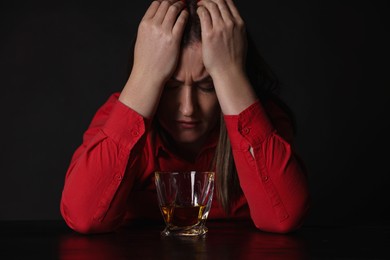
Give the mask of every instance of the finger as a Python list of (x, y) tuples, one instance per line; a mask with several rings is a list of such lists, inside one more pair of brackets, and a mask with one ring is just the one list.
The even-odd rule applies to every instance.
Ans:
[(171, 1), (162, 1), (161, 0), (160, 5), (153, 18), (156, 22), (161, 24), (163, 21), (169, 8), (171, 5)]
[(214, 0), (217, 4), (223, 20), (226, 21), (231, 21), (233, 20), (233, 16), (230, 10), (230, 7), (227, 5), (225, 0)]
[(148, 19), (153, 17), (157, 11), (159, 6), (160, 6), (160, 2), (158, 1), (153, 1), (145, 13), (143, 19)]
[(212, 20), (209, 11), (203, 6), (199, 6), (197, 9), (197, 13), (199, 17), (201, 25), (201, 29), (202, 33), (208, 31), (212, 30)]
[(203, 7), (206, 8), (210, 15), (212, 24), (214, 25), (215, 24), (219, 21), (223, 21), (218, 5), (214, 2), (209, 0), (202, 0), (204, 1), (200, 1), (198, 5)]
[(169, 7), (162, 23), (163, 23), (163, 28), (171, 31), (178, 17), (179, 13), (183, 10), (184, 6), (184, 4), (180, 1), (177, 2), (173, 4)]
[(237, 21), (243, 21), (241, 16), (239, 12), (238, 11), (238, 10), (233, 1), (234, 0), (226, 0), (226, 3), (229, 8), (230, 11), (232, 15), (236, 20)]
[(181, 38), (184, 32), (185, 28), (185, 26), (187, 22), (189, 15), (188, 11), (184, 10), (182, 10), (175, 23), (172, 30), (172, 34)]

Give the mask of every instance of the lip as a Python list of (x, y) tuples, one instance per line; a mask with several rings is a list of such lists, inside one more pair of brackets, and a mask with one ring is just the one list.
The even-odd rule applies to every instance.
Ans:
[(180, 120), (176, 120), (176, 123), (181, 127), (187, 129), (189, 129), (197, 127), (197, 125), (201, 122), (197, 121), (188, 121)]

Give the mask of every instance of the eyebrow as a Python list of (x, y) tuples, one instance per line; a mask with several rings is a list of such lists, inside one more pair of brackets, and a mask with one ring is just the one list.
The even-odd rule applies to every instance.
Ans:
[[(213, 81), (210, 75), (209, 75), (205, 77), (200, 79), (201, 80), (193, 81), (196, 83), (200, 83), (211, 82)], [(182, 83), (184, 82), (175, 78), (172, 78), (168, 81), (173, 81), (178, 83)]]

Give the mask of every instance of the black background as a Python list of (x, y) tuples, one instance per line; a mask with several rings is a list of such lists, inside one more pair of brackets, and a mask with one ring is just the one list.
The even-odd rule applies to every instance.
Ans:
[[(390, 29), (385, 26), (388, 13), (386, 1), (360, 1), (356, 2), (308, 0), (243, 1), (235, 0), (261, 53), (282, 81), (282, 96), (291, 107), (297, 118), (298, 129), (296, 145), (309, 170), (312, 196), (312, 209), (306, 225), (374, 224), (389, 222), (389, 146), (389, 57), (387, 36)], [(112, 92), (121, 90), (126, 80), (130, 43), (149, 1), (145, 0), (122, 1), (34, 2), (15, 2), (11, 4), (0, 4), (0, 130), (0, 220), (49, 219), (60, 219), (59, 204), (65, 173), (73, 152), (80, 143), (83, 134), (96, 110)]]

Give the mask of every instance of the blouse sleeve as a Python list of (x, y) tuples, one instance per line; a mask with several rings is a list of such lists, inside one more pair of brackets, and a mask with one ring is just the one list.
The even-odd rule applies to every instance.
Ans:
[(308, 210), (309, 192), (306, 174), (292, 147), (292, 129), (287, 116), (279, 109), (273, 108), (269, 117), (259, 100), (237, 115), (225, 115), (224, 117), (242, 190), (247, 200), (249, 206), (251, 217), (256, 227), (264, 231), (285, 233), (294, 230), (300, 226)]
[(114, 94), (109, 99), (96, 113), (89, 127), (84, 134), (82, 143), (74, 153), (67, 171), (61, 199), (61, 213), (65, 221), (71, 228), (81, 233), (92, 233), (112, 231), (121, 224), (125, 213), (125, 202), (132, 187), (137, 174), (147, 162), (146, 155), (142, 156), (148, 122), (141, 116), (118, 100), (118, 94)]

